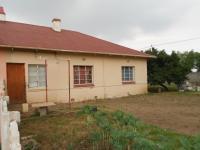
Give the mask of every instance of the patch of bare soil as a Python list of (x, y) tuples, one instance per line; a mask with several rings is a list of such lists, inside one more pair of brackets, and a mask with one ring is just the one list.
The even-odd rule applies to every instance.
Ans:
[(200, 133), (200, 95), (192, 94), (185, 94), (169, 93), (166, 93), (162, 94), (158, 94), (138, 96), (108, 101), (103, 101), (104, 105), (110, 108), (115, 109), (121, 109), (127, 112), (131, 113), (145, 122), (150, 124), (157, 125), (163, 128), (166, 128), (174, 130), (178, 132), (187, 134), (191, 135), (198, 134)]
[[(84, 105), (88, 105), (89, 104), (98, 106), (109, 111), (120, 110), (130, 113), (137, 117), (146, 123), (155, 125), (164, 128), (169, 129), (181, 133), (192, 135), (200, 134), (200, 93), (160, 93), (162, 94), (157, 94), (139, 95), (127, 97), (111, 99), (93, 101), (78, 103), (72, 103), (72, 110), (75, 111)], [(54, 107), (50, 108), (50, 113), (65, 113), (70, 112), (69, 108), (67, 104), (59, 104)]]
[(82, 103), (78, 104), (74, 104), (73, 107), (79, 107), (80, 105), (91, 104), (95, 104), (99, 106), (103, 107), (109, 110), (121, 110), (132, 114), (140, 119), (146, 123), (156, 125), (162, 128), (170, 129), (175, 131), (181, 133), (192, 135), (200, 134), (200, 94), (184, 93), (164, 93), (160, 94), (154, 94), (134, 96), (115, 99), (101, 100), (94, 102)]

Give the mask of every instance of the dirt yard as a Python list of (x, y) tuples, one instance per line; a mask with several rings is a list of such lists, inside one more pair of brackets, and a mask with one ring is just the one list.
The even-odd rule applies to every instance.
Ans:
[(195, 135), (200, 133), (200, 93), (164, 93), (160, 94), (153, 94), (134, 96), (122, 98), (114, 99), (102, 100), (98, 100), (95, 102), (88, 102), (76, 104), (71, 105), (74, 107), (78, 107), (82, 105), (92, 104), (97, 105), (111, 111), (116, 109), (124, 111), (132, 114), (140, 119), (146, 123), (156, 125), (162, 128), (165, 128), (173, 130), (177, 132), (186, 134), (191, 135)]
[[(166, 133), (162, 132), (154, 132), (160, 131), (158, 127), (157, 130), (153, 129), (152, 125), (153, 134), (161, 134), (164, 138), (168, 134), (167, 138), (172, 139), (172, 142), (176, 142), (180, 140), (175, 138), (180, 136), (184, 139), (189, 136), (185, 136), (184, 134), (189, 135), (196, 135), (200, 134), (200, 93), (164, 93), (160, 94), (153, 94), (132, 96), (128, 97), (94, 101), (77, 103), (73, 103), (70, 110), (68, 104), (60, 104), (49, 108), (49, 115), (43, 117), (39, 117), (38, 114), (31, 112), (27, 114), (22, 114), (22, 120), (20, 126), (20, 135), (26, 140), (22, 140), (23, 146), (30, 150), (30, 146), (36, 145), (41, 149), (71, 149), (69, 146), (77, 145), (83, 147), (87, 146), (90, 142), (89, 138), (92, 131), (95, 130), (94, 126), (91, 131), (91, 127), (86, 123), (89, 117), (79, 116), (77, 112), (80, 112), (80, 108), (86, 105), (96, 105), (101, 110), (105, 112), (110, 111), (121, 110), (129, 113), (133, 115), (141, 120), (146, 124), (150, 124), (155, 125), (162, 128), (167, 129), (174, 131), (175, 132), (166, 131)], [(33, 143), (31, 144), (29, 140), (25, 139), (30, 136)], [(18, 109), (21, 107), (14, 107), (9, 109)], [(81, 149), (79, 146), (75, 149)]]
[[(183, 134), (193, 135), (200, 134), (200, 93), (172, 93), (151, 94), (145, 95), (139, 95), (127, 97), (111, 99), (86, 102), (78, 103), (72, 103), (72, 111), (77, 109), (84, 105), (96, 105), (108, 111), (121, 110), (132, 114), (140, 119), (146, 123), (151, 124), (158, 126), (162, 128), (170, 129), (179, 133), (185, 133)], [(54, 107), (50, 108), (50, 113), (65, 113), (70, 111), (68, 105), (62, 105), (64, 104)]]

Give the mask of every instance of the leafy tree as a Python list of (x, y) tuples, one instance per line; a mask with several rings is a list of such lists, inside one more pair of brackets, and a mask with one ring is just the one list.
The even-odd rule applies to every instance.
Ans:
[(186, 68), (187, 66), (187, 69), (191, 69), (191, 68), (195, 67), (199, 70), (197, 71), (200, 71), (200, 53), (192, 51), (188, 52), (181, 53), (177, 54), (179, 55), (181, 63), (185, 65)]
[(156, 56), (156, 57), (157, 58), (148, 60), (148, 82), (152, 85), (160, 85), (166, 89), (164, 90), (168, 90), (167, 85), (166, 87), (165, 83), (171, 84), (169, 83), (175, 83), (179, 88), (180, 86), (186, 78), (186, 75), (190, 72), (191, 68), (191, 65), (185, 65), (185, 63), (181, 63), (185, 61), (185, 59), (175, 52), (174, 51), (170, 54), (172, 55), (167, 54), (164, 50), (160, 51), (154, 48), (150, 49), (152, 50), (147, 50), (146, 53)]
[(158, 50), (154, 48), (151, 50), (146, 51), (146, 53), (156, 56), (158, 58), (148, 60), (148, 64), (147, 68), (148, 70), (148, 83), (155, 85), (158, 84), (162, 86), (166, 89), (167, 87), (164, 86), (164, 84), (166, 80), (166, 75), (167, 71), (163, 68), (165, 65), (167, 59), (167, 55), (164, 51), (158, 52), (160, 51), (156, 51)]
[(170, 80), (169, 78), (168, 83), (175, 83), (179, 88), (180, 86), (186, 78), (186, 75), (190, 72), (191, 68), (190, 67), (186, 67), (185, 64), (181, 63), (180, 58), (176, 52), (175, 54), (174, 50), (170, 56), (171, 61), (171, 65), (169, 69), (170, 70), (169, 74)]

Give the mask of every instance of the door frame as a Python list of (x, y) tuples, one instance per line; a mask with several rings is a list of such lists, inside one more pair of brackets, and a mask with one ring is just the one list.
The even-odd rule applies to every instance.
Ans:
[[(13, 62), (7, 62), (6, 65), (6, 81), (7, 95), (8, 93), (8, 68), (7, 70), (8, 66), (7, 68), (8, 64), (19, 64), (23, 65), (24, 73), (24, 101), (21, 103), (15, 103), (13, 104), (18, 104), (27, 103), (27, 95), (26, 91), (27, 93), (26, 89), (27, 91), (26, 86), (26, 76), (25, 63), (19, 63), (15, 62), (17, 63)], [(11, 102), (10, 104), (12, 104)]]

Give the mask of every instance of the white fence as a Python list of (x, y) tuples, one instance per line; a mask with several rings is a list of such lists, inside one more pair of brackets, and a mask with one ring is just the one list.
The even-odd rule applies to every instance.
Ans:
[(5, 96), (1, 96), (0, 99), (0, 129), (1, 135), (0, 133), (1, 143), (1, 150), (21, 150), (20, 137), (18, 128), (18, 124), (16, 124), (20, 122), (20, 112), (16, 111), (8, 111), (8, 107), (7, 106), (9, 99), (9, 98)]
[(0, 97), (4, 95), (5, 94), (5, 90), (4, 79), (3, 81), (0, 77)]

